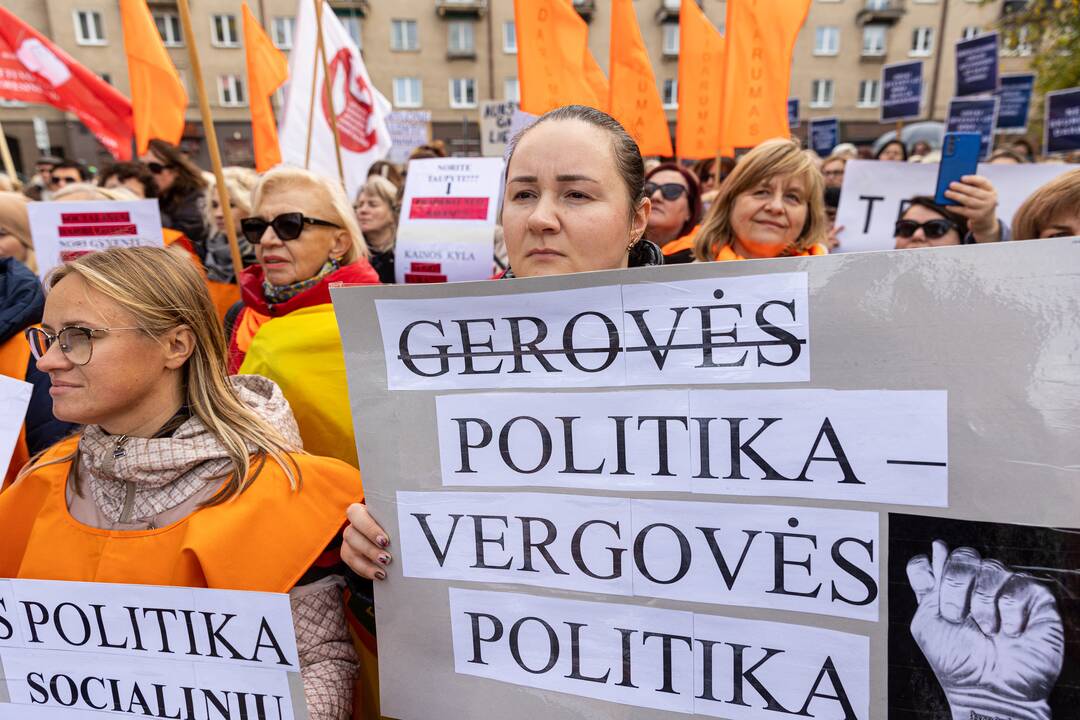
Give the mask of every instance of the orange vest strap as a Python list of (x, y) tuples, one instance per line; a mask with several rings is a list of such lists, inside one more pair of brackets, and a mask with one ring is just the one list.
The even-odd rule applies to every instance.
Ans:
[(680, 252), (689, 250), (692, 254), (694, 247), (694, 242), (697, 228), (690, 233), (666, 244), (661, 249), (663, 255), (670, 256)]
[(270, 316), (259, 313), (249, 307), (245, 307), (240, 314), (235, 323), (235, 339), (237, 348), (243, 355), (247, 353), (255, 336), (264, 323), (270, 320)]
[[(29, 345), (20, 332), (0, 345), (0, 374), (20, 380), (25, 380), (26, 372), (31, 356)], [(0, 492), (13, 482), (18, 473), (29, 459), (29, 454), (24, 423), (21, 429), (5, 476), (0, 479)]]

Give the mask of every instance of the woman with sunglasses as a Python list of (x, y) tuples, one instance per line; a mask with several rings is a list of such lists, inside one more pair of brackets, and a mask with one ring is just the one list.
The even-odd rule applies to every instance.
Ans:
[(174, 145), (159, 139), (151, 139), (147, 151), (139, 160), (148, 167), (157, 188), (163, 226), (178, 231), (188, 238), (196, 250), (204, 245), (210, 232), (205, 211), (205, 190), (207, 184), (199, 168)]
[(702, 212), (698, 181), (691, 172), (674, 163), (664, 163), (654, 168), (646, 174), (645, 193), (652, 202), (645, 237), (660, 246), (666, 265), (693, 262), (693, 240)]
[(362, 492), (359, 471), (339, 461), (302, 453), (293, 416), (279, 389), (264, 377), (227, 377), (225, 342), (206, 289), (195, 268), (181, 256), (163, 248), (135, 247), (88, 254), (52, 274), (41, 327), (26, 331), (39, 370), (50, 375), (55, 415), (84, 426), (79, 434), (57, 444), (31, 462), (0, 500), (0, 577), (192, 587), (290, 593), (305, 692), (312, 718), (343, 720), (351, 716), (357, 662), (345, 620), (336, 544), (347, 504)]
[(241, 300), (225, 317), (230, 344), (229, 372), (264, 375), (279, 385), (294, 410), (306, 450), (358, 465), (356, 454), (340, 338), (330, 296), (332, 283), (379, 284), (379, 277), (368, 261), (368, 251), (353, 211), (339, 186), (305, 170), (279, 166), (261, 177), (252, 194), (252, 215), (241, 220), (242, 235), (254, 246), (257, 263), (245, 269), (240, 278)]
[(939, 205), (930, 197), (917, 196), (910, 200), (909, 205), (895, 225), (895, 250), (929, 247), (937, 247), (963, 244), (969, 233), (967, 219), (950, 208)]

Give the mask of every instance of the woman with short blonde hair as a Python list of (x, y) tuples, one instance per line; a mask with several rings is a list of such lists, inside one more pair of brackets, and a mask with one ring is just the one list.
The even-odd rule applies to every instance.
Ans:
[(377, 175), (369, 175), (365, 184), (358, 193), (354, 207), (358, 223), (371, 253), (369, 257), (383, 284), (393, 284), (395, 280), (394, 258), (398, 217), (400, 210), (397, 187), (388, 179)]
[(1013, 218), (1012, 227), (1012, 238), (1019, 240), (1080, 236), (1080, 169), (1067, 172), (1038, 188), (1022, 203)]

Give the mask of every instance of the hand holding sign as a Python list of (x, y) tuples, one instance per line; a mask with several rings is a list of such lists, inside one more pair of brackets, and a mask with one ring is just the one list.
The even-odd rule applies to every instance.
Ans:
[(949, 552), (945, 543), (937, 539), (933, 544), (933, 561), (921, 554), (908, 562), (907, 575), (920, 603), (911, 624), (912, 634), (929, 662), (948, 699), (954, 718), (993, 717), (1048, 719), (1051, 713), (1047, 701), (1062, 669), (1064, 653), (1064, 631), (1054, 596), (1034, 578), (1014, 572), (996, 560), (982, 559), (977, 551), (964, 547)]
[(970, 230), (977, 242), (994, 242), (1001, 239), (1000, 223), (996, 215), (998, 203), (998, 194), (992, 183), (986, 178), (976, 175), (964, 175), (959, 182), (951, 182), (944, 195), (956, 203), (951, 209), (968, 220)]
[(373, 580), (384, 580), (386, 576), (384, 567), (392, 561), (392, 555), (384, 549), (390, 545), (389, 536), (371, 516), (365, 504), (354, 503), (347, 510), (349, 524), (344, 531), (341, 557), (352, 570), (363, 577)]

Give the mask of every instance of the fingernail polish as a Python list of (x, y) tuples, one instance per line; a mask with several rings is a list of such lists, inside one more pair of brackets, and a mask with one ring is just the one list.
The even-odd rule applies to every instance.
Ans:
[(379, 546), (384, 548), (388, 546), (389, 541), (384, 535), (377, 536), (376, 541)]
[(377, 560), (380, 564), (384, 565), (388, 565), (391, 559), (388, 554), (383, 554), (378, 556)]
[(385, 572), (381, 570), (377, 570), (374, 575), (375, 579), (380, 581), (385, 580), (386, 576)]

